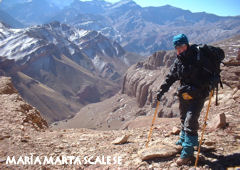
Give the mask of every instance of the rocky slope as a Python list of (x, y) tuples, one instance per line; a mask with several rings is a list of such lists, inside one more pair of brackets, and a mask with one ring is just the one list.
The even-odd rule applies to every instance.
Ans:
[[(9, 78), (4, 77), (0, 77), (0, 118), (0, 165), (1, 169), (89, 169), (130, 169), (189, 169), (193, 167), (193, 163), (178, 168), (175, 163), (180, 151), (174, 144), (178, 137), (175, 129), (179, 127), (179, 120), (175, 118), (157, 118), (151, 141), (147, 150), (145, 148), (151, 118), (143, 117), (140, 121), (132, 123), (131, 129), (125, 130), (98, 131), (87, 129), (69, 129), (55, 130), (48, 128), (46, 121), (42, 118), (37, 110), (28, 104), (20, 97)], [(199, 165), (200, 169), (225, 169), (228, 167), (239, 167), (240, 145), (240, 131), (239, 110), (240, 112), (239, 101), (239, 91), (234, 94), (238, 98), (238, 102), (232, 102), (228, 106), (212, 107), (210, 113), (209, 121), (214, 122), (214, 113), (225, 113), (227, 122), (224, 128), (219, 128), (212, 130), (208, 128), (205, 134), (200, 156)], [(64, 156), (74, 156), (74, 162), (78, 155), (83, 165), (70, 165), (70, 158), (66, 159), (68, 164), (59, 165), (22, 165), (6, 164), (7, 156), (15, 156), (16, 161), (21, 156), (25, 156), (32, 157), (34, 161), (38, 155), (42, 162), (45, 156), (49, 157), (52, 156), (55, 161), (59, 156), (61, 161)], [(94, 163), (100, 157), (105, 156), (104, 162), (107, 156), (114, 156), (122, 158), (121, 164), (109, 164), (105, 165), (84, 163), (84, 155)], [(161, 156), (154, 158), (154, 152), (156, 152), (156, 147), (162, 150), (157, 151)], [(144, 155), (153, 159), (142, 161)], [(200, 120), (201, 126), (203, 118), (204, 114), (202, 114)], [(123, 144), (112, 144), (119, 142)], [(154, 147), (155, 151), (151, 151)]]
[(120, 45), (108, 39), (96, 31), (89, 31), (75, 28), (67, 25), (56, 22), (48, 24), (35, 26), (24, 29), (13, 29), (6, 26), (0, 22), (0, 31), (1, 29), (0, 39), (0, 71), (1, 75), (7, 75), (12, 77), (14, 84), (24, 98), (30, 103), (35, 106), (41, 111), (48, 122), (66, 119), (71, 117), (84, 105), (89, 103), (98, 102), (111, 96), (117, 92), (120, 88), (119, 84), (122, 80), (122, 76), (130, 64), (137, 61), (140, 57), (132, 59), (135, 55), (126, 53)]
[[(57, 127), (82, 127), (102, 129), (114, 129), (125, 128), (127, 122), (134, 119), (139, 116), (150, 115), (153, 111), (156, 105), (155, 101), (153, 99), (156, 92), (162, 82), (164, 77), (168, 71), (168, 67), (170, 66), (174, 59), (174, 52), (170, 51), (168, 52), (162, 51), (164, 52), (157, 52), (153, 55), (143, 62), (139, 62), (136, 64), (130, 67), (124, 77), (122, 89), (119, 93), (112, 97), (102, 102), (88, 105), (82, 109), (80, 111), (75, 117), (71, 119), (66, 122), (59, 122)], [(159, 112), (159, 117), (176, 117), (178, 114), (178, 105), (177, 98), (174, 94), (175, 90), (171, 90), (168, 97), (164, 97), (160, 108), (165, 108)]]
[[(59, 122), (56, 127), (83, 127), (101, 129), (112, 129), (127, 128), (129, 124), (139, 116), (153, 115), (156, 105), (156, 100), (154, 100), (157, 91), (164, 80), (164, 78), (168, 72), (170, 67), (174, 60), (176, 54), (172, 51), (160, 51), (155, 53), (144, 61), (141, 61), (129, 68), (125, 75), (121, 91), (111, 98), (105, 101), (87, 106), (80, 110), (76, 116), (66, 122)], [(237, 59), (239, 45), (239, 36), (231, 38), (214, 44), (223, 48), (226, 53), (226, 57), (224, 61), (224, 65), (222, 67), (222, 78), (224, 89), (219, 89), (219, 103), (226, 106), (230, 103), (239, 102), (237, 98), (231, 96), (239, 90), (239, 75), (240, 63)], [(163, 97), (160, 103), (160, 108), (158, 112), (158, 117), (179, 117), (178, 98), (176, 95), (176, 90), (178, 85), (177, 81), (170, 89), (168, 93)], [(215, 98), (214, 96), (213, 102), (215, 102)]]
[[(10, 141), (16, 138), (20, 137), (24, 137), (22, 133), (32, 133), (32, 131), (40, 131), (49, 127), (46, 121), (41, 116), (40, 112), (35, 108), (30, 105), (24, 101), (17, 91), (13, 86), (11, 79), (7, 77), (2, 77), (1, 75), (0, 80), (0, 92), (1, 100), (0, 98), (1, 103), (0, 108), (1, 121), (0, 130), (1, 128), (0, 140), (8, 139)], [(3, 146), (1, 143), (1, 150)], [(7, 147), (7, 145), (4, 146)]]

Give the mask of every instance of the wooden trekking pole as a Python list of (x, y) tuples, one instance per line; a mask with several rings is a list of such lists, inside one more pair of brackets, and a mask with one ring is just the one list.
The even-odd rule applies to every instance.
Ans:
[(152, 122), (148, 136), (148, 140), (147, 141), (146, 146), (147, 148), (150, 141), (151, 137), (154, 124), (157, 114), (158, 107), (160, 103), (159, 99), (158, 101), (157, 99), (157, 104), (154, 115), (152, 121)]
[(206, 124), (209, 111), (212, 97), (213, 95), (213, 90), (211, 90), (209, 97), (209, 101), (206, 114), (205, 117), (205, 118), (202, 131), (201, 136), (200, 143), (199, 144), (197, 156), (195, 162), (195, 168), (196, 168), (198, 163), (199, 157), (200, 149), (202, 142), (205, 129), (207, 124)]

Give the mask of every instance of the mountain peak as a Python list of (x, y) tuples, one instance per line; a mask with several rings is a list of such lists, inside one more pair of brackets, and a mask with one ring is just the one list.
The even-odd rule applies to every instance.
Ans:
[(92, 4), (102, 5), (109, 4), (109, 2), (107, 2), (104, 0), (96, 0), (86, 1), (78, 0), (74, 0), (73, 3), (79, 3)]
[(10, 26), (9, 26), (5, 23), (1, 21), (0, 22), (0, 28), (10, 28)]
[(138, 6), (135, 1), (131, 0), (122, 0), (113, 4), (113, 8), (116, 8), (122, 6), (126, 6), (127, 5), (133, 7), (134, 6)]

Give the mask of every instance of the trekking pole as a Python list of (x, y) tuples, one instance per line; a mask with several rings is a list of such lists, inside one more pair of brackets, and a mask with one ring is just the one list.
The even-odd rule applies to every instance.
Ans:
[(157, 102), (157, 105), (155, 111), (154, 116), (152, 120), (152, 122), (148, 136), (148, 140), (147, 141), (146, 146), (147, 148), (150, 141), (152, 133), (153, 128), (157, 113), (158, 107), (160, 103), (159, 99)]
[(216, 90), (216, 100), (215, 105), (218, 106), (218, 85), (217, 83)]
[(204, 132), (207, 124), (206, 124), (209, 111), (211, 102), (211, 99), (213, 95), (213, 90), (211, 90), (209, 97), (209, 101), (206, 114), (205, 117), (205, 118), (202, 131), (201, 137), (198, 149), (198, 151), (195, 163), (195, 169), (197, 166), (199, 158), (200, 148), (202, 143), (203, 137)]

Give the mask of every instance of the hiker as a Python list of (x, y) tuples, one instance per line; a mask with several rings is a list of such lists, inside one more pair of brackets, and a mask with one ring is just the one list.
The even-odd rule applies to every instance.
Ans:
[[(168, 91), (170, 87), (175, 81), (180, 80), (180, 86), (178, 89), (179, 105), (181, 124), (181, 128), (180, 137), (179, 141), (177, 141), (176, 145), (182, 145), (181, 155), (178, 159), (176, 163), (180, 166), (188, 163), (193, 158), (194, 152), (194, 147), (199, 145), (197, 132), (199, 127), (198, 119), (206, 98), (209, 94), (210, 90), (216, 85), (216, 82), (219, 82), (219, 76), (216, 78), (212, 78), (212, 72), (207, 68), (211, 67), (209, 64), (210, 62), (208, 58), (201, 55), (200, 54), (198, 46), (197, 44), (190, 45), (187, 37), (183, 34), (180, 34), (173, 37), (173, 44), (177, 53), (177, 57), (174, 62), (170, 69), (170, 71), (165, 80), (158, 91), (156, 97), (159, 102), (164, 94), (164, 93)], [(224, 53), (219, 47), (221, 55), (224, 59)], [(207, 49), (207, 45), (203, 47)], [(216, 46), (211, 49), (217, 48)], [(219, 71), (220, 69), (220, 63), (219, 65)], [(220, 76), (220, 71), (218, 73)]]

